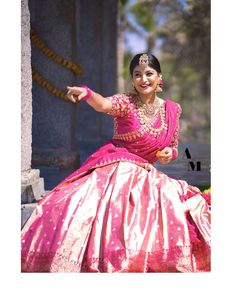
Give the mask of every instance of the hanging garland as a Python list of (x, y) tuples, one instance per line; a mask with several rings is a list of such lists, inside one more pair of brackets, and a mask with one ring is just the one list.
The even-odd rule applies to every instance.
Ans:
[(30, 32), (30, 36), (32, 41), (35, 45), (37, 47), (46, 55), (48, 56), (58, 63), (66, 67), (74, 72), (75, 74), (80, 75), (84, 72), (83, 71), (81, 67), (70, 61), (66, 59), (62, 58), (47, 47), (46, 45), (39, 37), (36, 33), (34, 29), (31, 28)]
[(53, 94), (64, 99), (68, 101), (69, 100), (66, 93), (59, 89), (55, 87), (47, 81), (38, 73), (32, 68), (32, 76), (33, 80), (35, 80), (38, 84), (46, 89)]
[[(46, 55), (51, 58), (58, 63), (66, 67), (74, 72), (75, 74), (80, 75), (84, 72), (83, 71), (81, 67), (70, 61), (62, 58), (47, 47), (43, 41), (39, 38), (34, 29), (31, 28), (30, 33), (31, 40), (35, 45), (37, 47)], [(68, 101), (69, 100), (67, 96), (66, 92), (63, 91), (55, 87), (45, 79), (32, 67), (32, 76), (33, 80), (37, 82), (38, 84), (46, 89), (53, 94)]]

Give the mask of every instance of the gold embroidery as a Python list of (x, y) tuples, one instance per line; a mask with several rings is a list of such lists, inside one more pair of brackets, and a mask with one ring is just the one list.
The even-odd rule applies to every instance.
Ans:
[(144, 118), (144, 117), (139, 110), (140, 110), (140, 105), (141, 105), (137, 100), (137, 98), (131, 97), (130, 102), (130, 109), (133, 114), (139, 119), (140, 127), (136, 130), (130, 132), (124, 133), (118, 133), (118, 126), (117, 117), (114, 118), (114, 134), (113, 139), (128, 141), (131, 141), (136, 139), (142, 136), (146, 132), (154, 136), (155, 137), (159, 136), (160, 132), (164, 129), (165, 130), (167, 130), (167, 123), (165, 123), (165, 113), (164, 104), (160, 105), (159, 113), (161, 113), (161, 127), (159, 128), (155, 128), (151, 126), (156, 122), (157, 118), (158, 119), (157, 115), (158, 111), (154, 114), (156, 115), (149, 118)]

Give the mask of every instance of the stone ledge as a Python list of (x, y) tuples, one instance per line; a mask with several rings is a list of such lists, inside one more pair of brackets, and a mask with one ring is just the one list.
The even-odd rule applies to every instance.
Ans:
[[(22, 204), (21, 207), (21, 227), (23, 227), (23, 226), (31, 215), (33, 211), (36, 207), (38, 203), (39, 202), (35, 202), (33, 203)], [(50, 191), (45, 191), (45, 195), (46, 194)]]
[(27, 204), (21, 205), (21, 227), (23, 227), (23, 226), (31, 215), (33, 211), (37, 205), (37, 203), (30, 203), (32, 204)]
[(40, 177), (40, 170), (38, 169), (32, 169), (25, 171), (21, 172), (21, 184), (26, 186), (30, 184), (36, 180)]
[(21, 176), (21, 202), (22, 204), (33, 203), (40, 200), (43, 195), (45, 194), (44, 185), (44, 179), (39, 177), (40, 173), (41, 172), (37, 169), (32, 169), (30, 170), (22, 173)]

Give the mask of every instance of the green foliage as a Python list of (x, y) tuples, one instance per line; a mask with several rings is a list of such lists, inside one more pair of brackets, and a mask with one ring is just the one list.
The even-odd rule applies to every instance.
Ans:
[(152, 31), (155, 30), (156, 25), (155, 22), (155, 16), (152, 12), (150, 5), (145, 5), (142, 3), (138, 3), (132, 6), (131, 6), (130, 10), (134, 15), (135, 16), (137, 21), (144, 29), (148, 31)]

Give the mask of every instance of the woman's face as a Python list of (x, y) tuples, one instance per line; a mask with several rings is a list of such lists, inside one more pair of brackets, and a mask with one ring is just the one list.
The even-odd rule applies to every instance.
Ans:
[(161, 93), (162, 89), (158, 84), (161, 83), (161, 77), (156, 70), (148, 66), (145, 66), (140, 65), (136, 66), (133, 72), (132, 79), (133, 85), (137, 91), (139, 93), (144, 95), (151, 94), (156, 91)]

